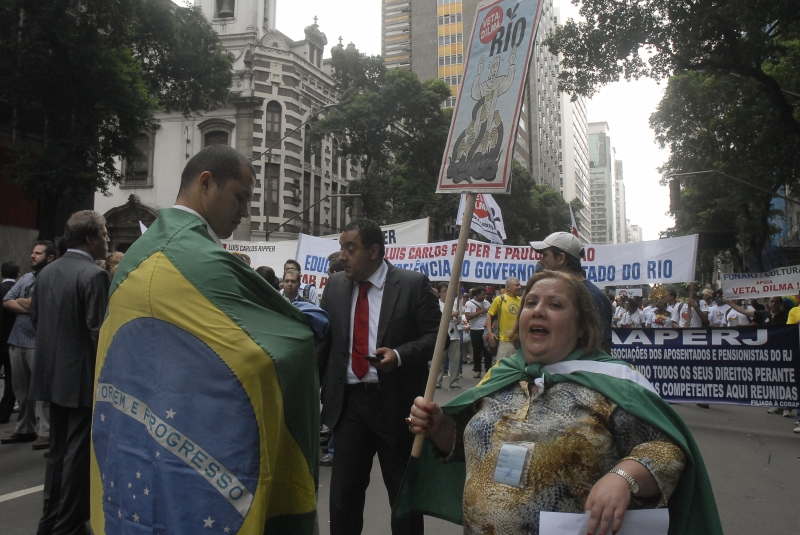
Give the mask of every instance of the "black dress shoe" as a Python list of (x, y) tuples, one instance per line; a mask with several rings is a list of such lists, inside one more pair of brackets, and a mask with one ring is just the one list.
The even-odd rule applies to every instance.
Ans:
[(35, 441), (38, 437), (37, 433), (32, 433), (23, 434), (13, 433), (9, 436), (5, 438), (0, 439), (0, 444), (10, 444), (31, 442)]

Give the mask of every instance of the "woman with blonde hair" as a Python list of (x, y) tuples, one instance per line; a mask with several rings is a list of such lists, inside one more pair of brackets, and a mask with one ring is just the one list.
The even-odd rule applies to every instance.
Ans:
[(106, 258), (104, 268), (108, 273), (111, 278), (113, 278), (119, 264), (124, 255), (122, 252), (111, 252)]

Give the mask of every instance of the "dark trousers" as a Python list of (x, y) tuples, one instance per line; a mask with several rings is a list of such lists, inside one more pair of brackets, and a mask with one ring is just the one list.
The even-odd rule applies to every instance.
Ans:
[(483, 362), (486, 372), (492, 367), (492, 356), (485, 349), (483, 341), (484, 330), (470, 330), (470, 336), (473, 348), (473, 371), (476, 373), (480, 373), (482, 369), (481, 366)]
[[(394, 505), (411, 451), (413, 436), (402, 419), (397, 423), (386, 416), (379, 390), (367, 391), (357, 386), (348, 386), (342, 412), (334, 431), (336, 442), (336, 451), (333, 462), (330, 493), (330, 535), (359, 535), (362, 531), (366, 489), (369, 485), (373, 459), (377, 452), (385, 486), (388, 492), (390, 503)], [(416, 515), (399, 522), (391, 521), (391, 531), (393, 535), (421, 535), (425, 532), (422, 515)], [(375, 533), (386, 533), (385, 528), (379, 528)]]
[(0, 345), (0, 358), (4, 371), (4, 387), (3, 396), (0, 400), (0, 423), (8, 423), (13, 410), (16, 399), (13, 392), (12, 381), (12, 370), (10, 361), (9, 348), (7, 344)]
[(85, 526), (90, 517), (89, 493), (90, 489), (89, 479), (91, 423), (92, 409), (88, 407), (74, 408), (64, 407), (51, 402), (50, 407), (51, 420), (49, 457), (46, 469), (44, 493), (44, 510), (38, 526), (37, 535), (75, 535), (88, 533)]

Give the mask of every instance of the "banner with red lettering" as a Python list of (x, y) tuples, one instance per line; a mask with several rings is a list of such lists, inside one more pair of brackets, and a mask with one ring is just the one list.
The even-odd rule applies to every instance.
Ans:
[(724, 297), (736, 299), (749, 298), (757, 298), (788, 295), (797, 295), (800, 291), (800, 266), (789, 266), (775, 269), (765, 273), (721, 273), (721, 284)]
[[(585, 257), (582, 262), (586, 277), (598, 286), (622, 286), (671, 282), (686, 282), (694, 279), (697, 235), (658, 240), (631, 244), (601, 245), (585, 245)], [(469, 240), (467, 246), (460, 280), (466, 282), (503, 285), (508, 277), (516, 277), (524, 285), (533, 274), (541, 255), (528, 246), (515, 246), (499, 245)], [(433, 281), (448, 281), (452, 271), (457, 241), (453, 241), (414, 245), (386, 245), (385, 258), (397, 267), (423, 273)], [(297, 249), (296, 259), (300, 262), (304, 282), (313, 284), (322, 289), (327, 282), (328, 255), (340, 249), (337, 241), (301, 234)]]

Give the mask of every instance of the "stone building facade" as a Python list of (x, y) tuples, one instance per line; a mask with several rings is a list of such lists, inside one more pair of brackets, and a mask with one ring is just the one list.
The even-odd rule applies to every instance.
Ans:
[[(325, 139), (315, 145), (310, 142), (308, 122), (320, 115), (320, 110), (337, 102), (329, 59), (323, 62), (323, 52), (328, 43), (316, 20), (306, 28), (304, 40), (294, 41), (275, 28), (275, 0), (195, 0), (219, 35), (224, 48), (235, 56), (229, 104), (214, 111), (187, 118), (177, 114), (157, 114), (158, 128), (141, 134), (137, 141), (144, 157), (137, 161), (121, 163), (124, 181), (105, 196), (98, 194), (95, 199), (96, 210), (122, 219), (130, 219), (128, 212), (139, 209), (130, 199), (133, 194), (142, 208), (153, 211), (173, 205), (178, 192), (181, 171), (190, 157), (209, 144), (226, 144), (253, 158), (257, 176), (249, 217), (236, 229), (231, 239), (259, 241), (293, 238), (300, 232), (318, 235), (336, 233), (350, 220), (341, 198), (325, 197), (345, 193), (349, 179), (360, 177), (361, 168), (339, 155), (337, 139)], [(130, 243), (127, 234), (109, 224), (109, 232), (117, 250), (125, 250)], [(291, 224), (283, 225), (287, 220), (299, 215)]]

